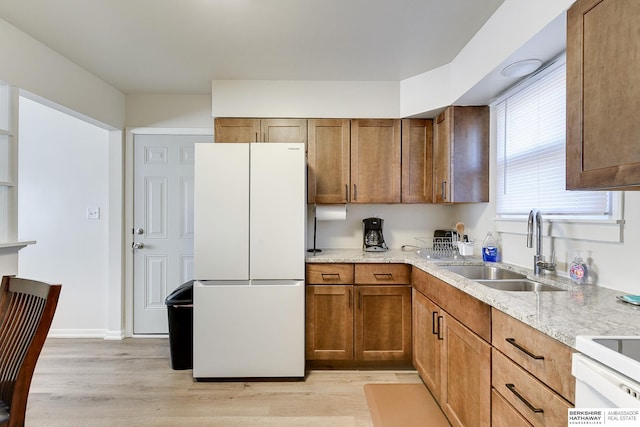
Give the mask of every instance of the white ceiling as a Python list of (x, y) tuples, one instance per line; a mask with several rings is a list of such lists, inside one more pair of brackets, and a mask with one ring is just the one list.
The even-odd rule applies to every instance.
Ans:
[(0, 17), (125, 93), (210, 93), (211, 79), (245, 79), (399, 81), (450, 62), (505, 0), (24, 0), (0, 0)]

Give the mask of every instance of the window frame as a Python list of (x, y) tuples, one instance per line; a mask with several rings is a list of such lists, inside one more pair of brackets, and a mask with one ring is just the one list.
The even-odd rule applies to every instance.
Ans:
[[(610, 214), (598, 215), (563, 214), (543, 213), (544, 222), (553, 223), (553, 227), (543, 227), (548, 230), (548, 236), (559, 238), (600, 242), (623, 242), (624, 218), (624, 191), (608, 191), (611, 195), (610, 202)], [(495, 214), (496, 231), (501, 233), (518, 234), (525, 234), (527, 228), (522, 225), (527, 222), (528, 214), (498, 213), (498, 180), (503, 179), (498, 173), (498, 134), (496, 130), (495, 136), (496, 150), (494, 154), (494, 160), (496, 167), (496, 176), (495, 189), (496, 193)], [(493, 123), (497, 130), (498, 121), (497, 108), (500, 103), (537, 82), (565, 63), (565, 54), (563, 53), (550, 62), (545, 68), (528, 77), (526, 77), (510, 87), (501, 94), (491, 103), (491, 107), (494, 112)], [(589, 236), (586, 238), (578, 238), (572, 236)]]

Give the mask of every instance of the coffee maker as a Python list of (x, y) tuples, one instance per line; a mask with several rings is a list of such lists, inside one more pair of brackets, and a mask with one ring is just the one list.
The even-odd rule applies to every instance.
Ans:
[(363, 219), (363, 250), (369, 252), (387, 251), (388, 248), (384, 241), (382, 230), (384, 220), (379, 218), (372, 217)]

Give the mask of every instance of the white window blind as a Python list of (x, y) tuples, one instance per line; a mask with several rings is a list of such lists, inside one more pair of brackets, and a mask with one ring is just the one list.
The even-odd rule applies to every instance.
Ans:
[(569, 218), (601, 217), (611, 215), (611, 193), (598, 191), (567, 191), (565, 174), (566, 144), (566, 77), (564, 60), (541, 73), (540, 78), (523, 88), (518, 88), (496, 105), (497, 124), (497, 213), (502, 216), (527, 214), (532, 208), (539, 208), (544, 214), (557, 215)]

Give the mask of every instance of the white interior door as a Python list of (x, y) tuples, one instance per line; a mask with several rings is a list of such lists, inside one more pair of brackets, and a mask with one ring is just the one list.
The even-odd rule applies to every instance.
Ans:
[(134, 199), (133, 203), (134, 217), (133, 242), (134, 294), (133, 333), (138, 334), (168, 334), (168, 326), (165, 297), (179, 285), (193, 278), (193, 234), (194, 142), (212, 142), (212, 136), (190, 135), (134, 135)]

